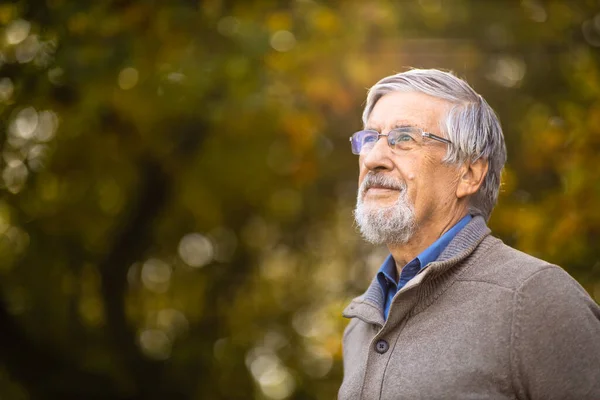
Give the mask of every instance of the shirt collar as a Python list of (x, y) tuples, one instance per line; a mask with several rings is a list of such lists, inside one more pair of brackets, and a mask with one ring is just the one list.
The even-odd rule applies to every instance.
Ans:
[(385, 291), (387, 290), (387, 283), (396, 285), (397, 281), (397, 271), (395, 261), (390, 253), (381, 266), (377, 274), (377, 279), (382, 289)]
[[(416, 257), (420, 264), (420, 269), (424, 268), (427, 264), (436, 260), (449, 243), (463, 228), (473, 217), (469, 214), (464, 217), (432, 244)], [(398, 282), (397, 271), (395, 261), (390, 253), (377, 272), (377, 279), (382, 289), (387, 288), (386, 281), (395, 284)]]
[(436, 260), (449, 243), (456, 235), (473, 217), (469, 214), (464, 217), (432, 244), (416, 257), (420, 260), (421, 268), (426, 266), (427, 264)]

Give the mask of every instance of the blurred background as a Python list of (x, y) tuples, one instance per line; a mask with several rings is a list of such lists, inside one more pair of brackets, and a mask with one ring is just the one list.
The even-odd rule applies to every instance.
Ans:
[(367, 88), (384, 76), (413, 67), (434, 67), (453, 70), (487, 99), (503, 121), (509, 155), (501, 196), (490, 223), (494, 234), (512, 246), (565, 267), (598, 302), (600, 296), (600, 4), (599, 0), (499, 1), (486, 0), (348, 1), (115, 0), (111, 1), (23, 0), (0, 3), (0, 399), (333, 399), (342, 378), (341, 337), (346, 322), (340, 315), (347, 302), (366, 288), (387, 252), (362, 243), (351, 217), (356, 192), (357, 158), (351, 154), (348, 137), (361, 127), (360, 115)]

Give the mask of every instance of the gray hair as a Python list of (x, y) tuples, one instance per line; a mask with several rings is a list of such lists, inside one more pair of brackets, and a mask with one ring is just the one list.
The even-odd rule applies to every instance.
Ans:
[(363, 124), (365, 125), (377, 101), (386, 94), (397, 91), (406, 92), (419, 92), (448, 101), (452, 105), (444, 121), (440, 121), (440, 129), (447, 134), (453, 145), (449, 146), (444, 162), (459, 165), (466, 162), (474, 162), (480, 158), (488, 160), (488, 171), (478, 192), (474, 194), (469, 203), (469, 212), (474, 215), (480, 214), (488, 220), (498, 198), (501, 175), (506, 159), (506, 149), (501, 126), (498, 118), (488, 103), (463, 80), (450, 73), (434, 69), (414, 69), (383, 78), (369, 90), (363, 116)]

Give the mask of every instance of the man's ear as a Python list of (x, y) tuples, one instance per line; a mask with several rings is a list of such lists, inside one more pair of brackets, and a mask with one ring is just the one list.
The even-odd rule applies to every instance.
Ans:
[(483, 181), (488, 171), (488, 159), (479, 158), (479, 159), (471, 163), (466, 163), (460, 168), (461, 174), (457, 188), (456, 194), (458, 198), (461, 198), (472, 195), (477, 192)]

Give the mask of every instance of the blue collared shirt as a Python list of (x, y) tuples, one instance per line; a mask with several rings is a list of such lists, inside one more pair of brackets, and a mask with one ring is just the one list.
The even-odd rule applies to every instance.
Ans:
[(397, 273), (395, 261), (390, 253), (380, 268), (377, 274), (377, 279), (383, 292), (385, 301), (384, 314), (384, 319), (387, 320), (390, 306), (393, 298), (398, 291), (406, 285), (406, 283), (416, 276), (418, 272), (426, 267), (431, 262), (436, 260), (449, 243), (464, 226), (473, 218), (468, 214), (438, 239), (415, 258), (403, 267), (399, 279), (397, 279)]

